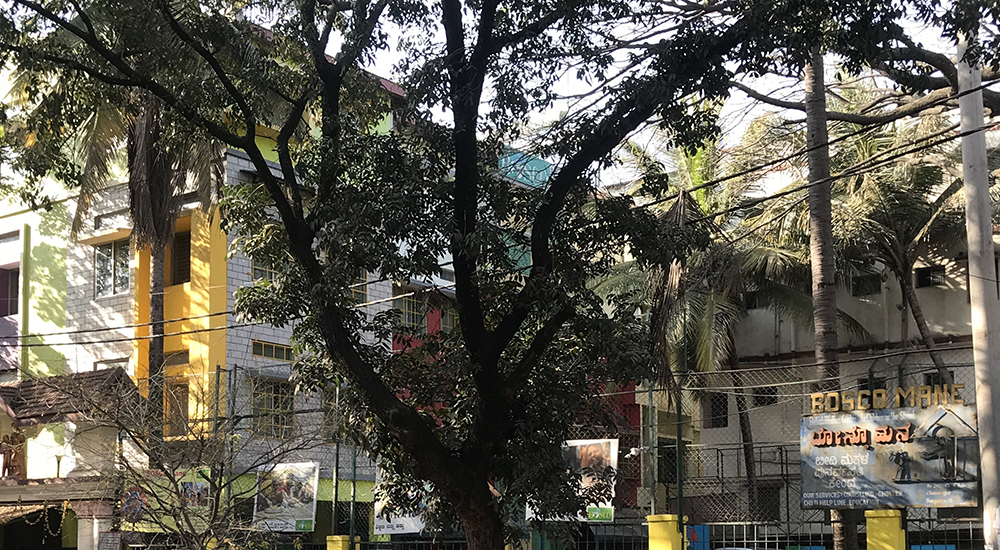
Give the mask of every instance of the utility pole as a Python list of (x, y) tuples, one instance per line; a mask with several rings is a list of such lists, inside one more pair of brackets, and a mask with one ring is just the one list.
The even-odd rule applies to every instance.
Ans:
[(341, 441), (343, 433), (341, 429), (341, 418), (339, 408), (340, 386), (340, 378), (336, 377), (336, 384), (334, 410), (336, 437), (333, 482), (332, 518), (331, 531), (334, 535), (340, 534), (338, 527), (338, 519), (337, 506), (339, 502), (339, 478)]
[(649, 458), (651, 487), (650, 496), (650, 515), (656, 515), (656, 497), (657, 487), (658, 461), (657, 452), (656, 413), (654, 407), (654, 380), (650, 379), (649, 383), (648, 394), (647, 422), (649, 435), (648, 436)]
[(964, 60), (968, 44), (962, 35), (959, 39), (957, 71), (960, 96), (959, 100), (962, 141), (963, 172), (969, 266), (969, 284), (976, 387), (980, 453), (979, 473), (981, 478), (985, 550), (995, 550), (1000, 547), (998, 536), (998, 522), (1000, 518), (1000, 485), (998, 481), (997, 440), (993, 392), (997, 383), (995, 370), (1000, 367), (1000, 300), (997, 295), (997, 276), (995, 262), (989, 189), (986, 146), (980, 69)]

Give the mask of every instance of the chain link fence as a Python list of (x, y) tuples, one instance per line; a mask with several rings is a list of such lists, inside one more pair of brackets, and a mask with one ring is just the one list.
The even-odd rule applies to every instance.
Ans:
[[(800, 454), (800, 421), (810, 411), (812, 394), (822, 391), (886, 391), (879, 395), (896, 396), (896, 389), (954, 383), (950, 396), (972, 405), (975, 401), (975, 379), (971, 346), (961, 345), (939, 349), (932, 355), (921, 349), (845, 354), (835, 370), (818, 366), (808, 357), (782, 363), (744, 363), (733, 371), (693, 372), (677, 376), (682, 388), (681, 413), (678, 417), (673, 401), (653, 400), (657, 410), (655, 436), (656, 443), (655, 485), (661, 497), (655, 508), (661, 512), (681, 513), (688, 517), (688, 533), (709, 544), (698, 549), (733, 548), (812, 550), (817, 547), (833, 547), (829, 510), (802, 507), (802, 458)], [(917, 550), (954, 550), (982, 547), (981, 513), (974, 508), (912, 508), (904, 515), (909, 544)], [(860, 511), (847, 514), (847, 520), (858, 524), (860, 546), (864, 548), (864, 516)], [(679, 455), (676, 434), (682, 433), (682, 450)], [(648, 446), (650, 429), (640, 434)]]

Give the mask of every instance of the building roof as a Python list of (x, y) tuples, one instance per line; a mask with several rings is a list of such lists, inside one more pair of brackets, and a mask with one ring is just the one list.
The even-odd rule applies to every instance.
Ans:
[[(23, 426), (109, 415), (111, 407), (120, 407), (129, 403), (137, 403), (138, 393), (134, 384), (125, 371), (120, 368), (74, 373), (65, 375), (22, 380), (17, 382), (0, 383), (0, 410), (7, 414), (16, 426)], [(133, 414), (138, 411), (132, 408)]]

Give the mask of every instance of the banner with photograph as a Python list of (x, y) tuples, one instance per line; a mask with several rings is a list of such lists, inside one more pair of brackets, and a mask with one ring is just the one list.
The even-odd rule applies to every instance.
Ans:
[[(582, 488), (585, 489), (598, 483), (602, 475), (609, 468), (616, 472), (618, 468), (618, 453), (619, 443), (618, 439), (583, 439), (566, 441), (563, 452), (566, 461), (574, 471), (580, 472)], [(614, 507), (612, 501), (614, 494), (614, 487), (612, 487), (611, 497), (607, 501), (588, 505), (585, 517), (575, 518), (579, 521), (596, 522), (614, 522)], [(526, 514), (526, 520), (534, 519), (538, 515), (529, 503)]]
[(257, 488), (254, 511), (254, 521), (261, 528), (276, 532), (308, 532), (314, 530), (316, 511), (316, 498), (319, 476), (319, 468), (317, 462), (279, 464), (272, 467), (262, 467), (258, 473)]
[(208, 480), (211, 476), (211, 472), (207, 470), (195, 470), (197, 471), (175, 472), (175, 476), (179, 477), (180, 499), (181, 505), (185, 507), (206, 507), (210, 505), (211, 496), (211, 485)]

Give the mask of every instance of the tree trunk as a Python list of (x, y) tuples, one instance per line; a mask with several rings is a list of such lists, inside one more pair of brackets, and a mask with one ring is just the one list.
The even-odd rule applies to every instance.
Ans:
[[(503, 550), (505, 546), (503, 524), (491, 494), (484, 488), (485, 496), (475, 495), (471, 497), (457, 510), (465, 535), (468, 550)], [(485, 475), (482, 482), (486, 483)], [(474, 492), (480, 492), (470, 488)]]
[(731, 350), (729, 354), (728, 368), (731, 372), (734, 388), (736, 388), (736, 402), (745, 468), (746, 472), (750, 519), (754, 521), (758, 519), (760, 509), (754, 455), (754, 444), (751, 425), (748, 412), (747, 397), (742, 389), (745, 388), (742, 376), (739, 372), (739, 358), (735, 348), (735, 341), (731, 330), (729, 334)]
[[(817, 46), (811, 53), (811, 61), (805, 68), (805, 108), (806, 114), (809, 178), (810, 252), (815, 333), (815, 360), (819, 365), (820, 389), (826, 391), (840, 388), (839, 378), (836, 291), (831, 209), (831, 190), (823, 58), (821, 49)], [(834, 550), (858, 550), (857, 529), (853, 514), (831, 509)]]
[(897, 276), (900, 286), (901, 298), (900, 309), (901, 313), (900, 336), (900, 344), (905, 347), (907, 347), (909, 343), (909, 309), (907, 304), (906, 293), (902, 282), (902, 278)]
[(928, 353), (940, 376), (943, 384), (953, 384), (953, 376), (940, 356), (936, 351), (936, 346), (912, 283), (912, 269), (898, 277), (902, 292), (917, 327), (921, 340), (928, 351)]
[(150, 447), (154, 452), (154, 460), (162, 460), (162, 451), (164, 420), (164, 379), (163, 366), (165, 361), (164, 350), (164, 284), (165, 245), (154, 243), (150, 246), (151, 265), (150, 282), (149, 319), (151, 330), (148, 352), (149, 417)]

